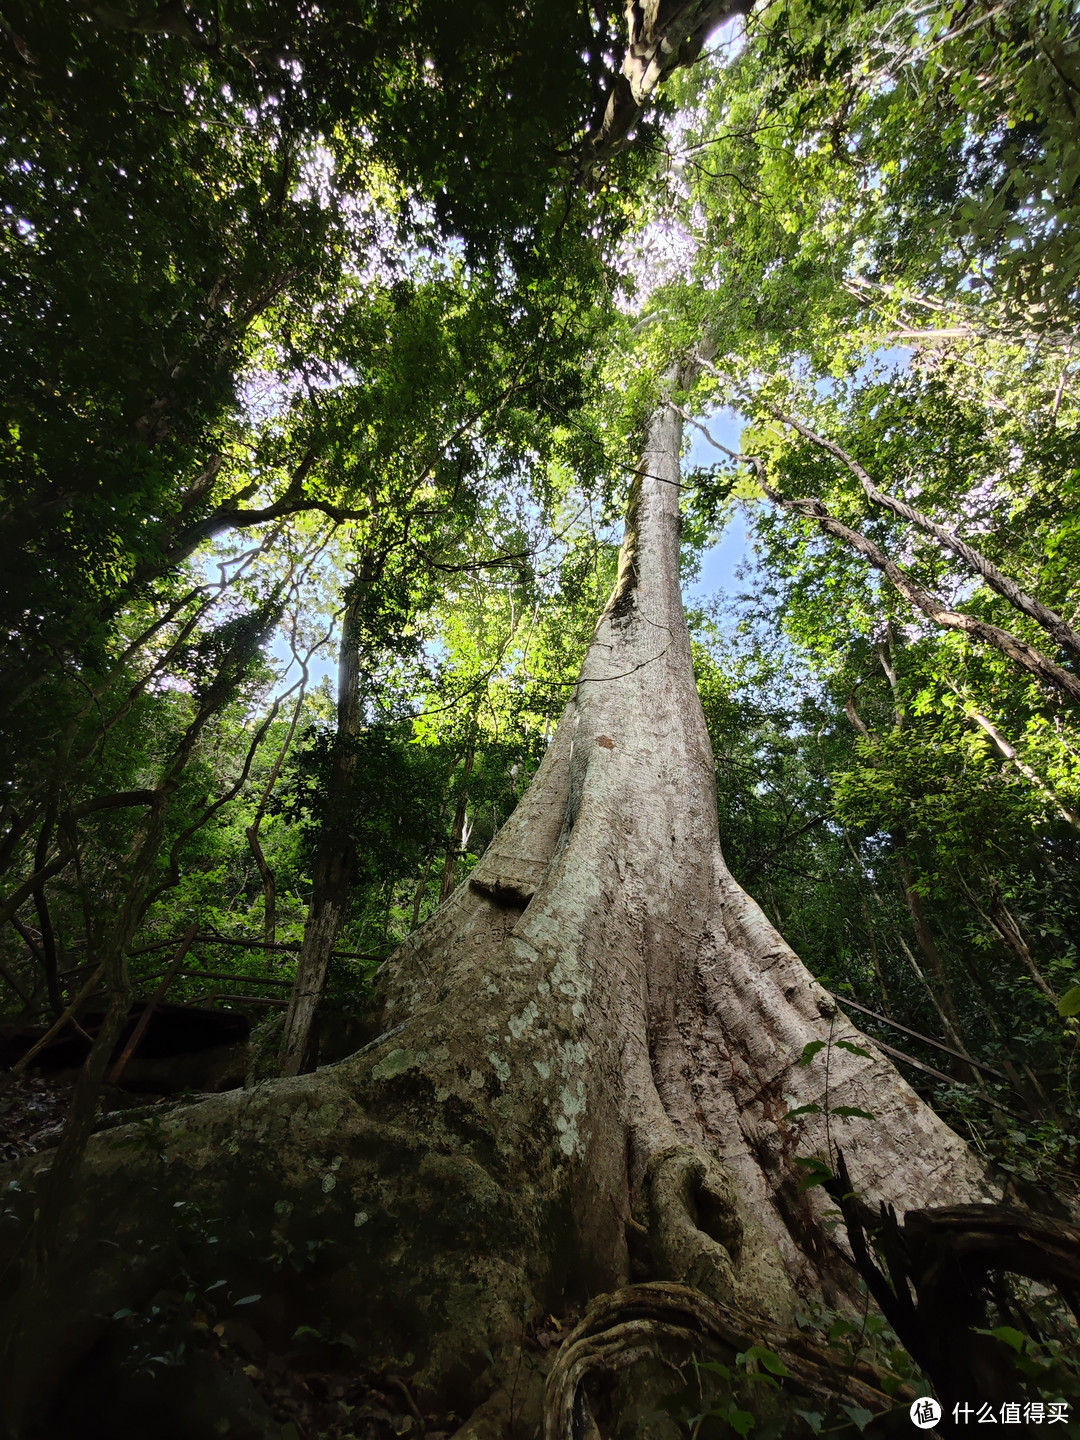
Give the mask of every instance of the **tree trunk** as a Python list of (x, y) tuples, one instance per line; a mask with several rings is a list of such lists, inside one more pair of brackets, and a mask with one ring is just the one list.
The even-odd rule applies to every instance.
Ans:
[(326, 802), (328, 810), (322, 822), (312, 880), (312, 893), (283, 1035), (281, 1064), (283, 1075), (296, 1075), (308, 1068), (313, 1021), (324, 990), (331, 955), (348, 905), (355, 868), (354, 844), (347, 832), (346, 808), (356, 782), (356, 742), (364, 721), (360, 690), (360, 660), (362, 614), (372, 576), (370, 562), (366, 556), (351, 589), (342, 622), (338, 672), (337, 731)]
[(434, 865), (435, 856), (433, 852), (427, 856), (421, 876), (414, 893), (412, 909), (410, 930), (415, 930), (418, 926), (420, 912), (429, 881), (431, 871)]
[(449, 847), (446, 854), (440, 892), (440, 904), (444, 902), (453, 891), (456, 882), (457, 864), (465, 841), (468, 795), (468, 788), (475, 757), (475, 738), (471, 738), (466, 749), (459, 792), (453, 820)]
[[(117, 1131), (95, 1142), (79, 1201), (78, 1241), (55, 1260), (46, 1284), (65, 1323), (52, 1355), (37, 1349), (38, 1386), (103, 1328), (96, 1317), (149, 1298), (185, 1252), (186, 1273), (231, 1278), (264, 1296), (244, 1316), (279, 1331), (303, 1322), (351, 1337), (365, 1366), (396, 1365), (421, 1407), (475, 1415), (456, 1432), (460, 1438), (536, 1436), (541, 1369), (518, 1384), (525, 1322), (574, 1308), (641, 1276), (683, 1284), (757, 1316), (763, 1328), (789, 1325), (797, 1293), (844, 1299), (850, 1283), (821, 1190), (799, 1191), (797, 1157), (843, 1150), (857, 1191), (898, 1208), (973, 1201), (989, 1193), (978, 1163), (874, 1047), (855, 1030), (725, 868), (718, 837), (713, 761), (694, 681), (678, 576), (680, 412), (665, 402), (654, 417), (631, 497), (616, 589), (595, 633), (577, 685), (532, 785), (471, 876), (383, 968), (382, 1035), (351, 1058), (313, 1074), (214, 1097), (161, 1119), (156, 1154), (118, 1147)], [(177, 1205), (241, 1220), (215, 1226), (213, 1254), (177, 1237)], [(256, 1257), (314, 1242), (323, 1247), (300, 1287)], [(875, 1118), (787, 1114), (804, 1105), (860, 1107)], [(798, 1064), (812, 1041), (823, 1047), (811, 1064)], [(93, 1248), (99, 1235), (120, 1248)]]
[(267, 862), (260, 842), (258, 821), (261, 817), (255, 823), (245, 829), (245, 834), (262, 882), (264, 901), (263, 924), (263, 940), (268, 944), (274, 944), (276, 940), (276, 878), (272, 869)]

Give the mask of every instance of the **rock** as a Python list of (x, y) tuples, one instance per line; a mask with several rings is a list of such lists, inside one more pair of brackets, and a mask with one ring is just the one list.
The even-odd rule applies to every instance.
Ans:
[[(170, 1094), (181, 1090), (218, 1091), (242, 1086), (248, 1063), (247, 1042), (252, 1025), (242, 1012), (165, 1003), (156, 1008), (132, 1058), (125, 1067), (119, 1082), (124, 1089)], [(88, 1013), (51, 1041), (30, 1064), (32, 1073), (57, 1077), (77, 1071), (83, 1064), (103, 1020), (102, 1013)], [(0, 1067), (9, 1068), (22, 1058), (46, 1032), (45, 1028), (11, 1024), (0, 1028)], [(145, 1002), (134, 1003), (112, 1058), (113, 1064), (120, 1056), (145, 1009)]]

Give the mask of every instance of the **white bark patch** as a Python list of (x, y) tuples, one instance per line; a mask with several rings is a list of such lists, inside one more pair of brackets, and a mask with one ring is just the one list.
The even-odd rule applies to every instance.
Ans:
[(426, 1053), (398, 1048), (393, 1050), (374, 1066), (371, 1073), (374, 1079), (390, 1079), (410, 1069), (422, 1065), (426, 1058)]
[(510, 1079), (511, 1071), (510, 1065), (500, 1058), (497, 1053), (492, 1052), (488, 1057), (497, 1076), (501, 1083), (505, 1084)]
[(560, 1067), (563, 1075), (567, 1076), (575, 1069), (582, 1067), (586, 1060), (586, 1050), (584, 1044), (578, 1040), (564, 1041), (560, 1051)]
[(560, 1095), (561, 1113), (556, 1116), (556, 1127), (559, 1132), (559, 1144), (564, 1153), (568, 1156), (584, 1153), (578, 1131), (578, 1116), (585, 1111), (585, 1089), (583, 1081), (577, 1080), (573, 1093), (568, 1086), (564, 1086)]
[(558, 960), (551, 972), (550, 983), (553, 988), (568, 998), (580, 1000), (587, 996), (589, 989), (588, 983), (579, 966), (565, 957)]
[(532, 1027), (539, 1015), (539, 1010), (535, 1001), (530, 1001), (519, 1015), (510, 1017), (508, 1021), (508, 1029), (515, 1040), (520, 1040), (525, 1033)]

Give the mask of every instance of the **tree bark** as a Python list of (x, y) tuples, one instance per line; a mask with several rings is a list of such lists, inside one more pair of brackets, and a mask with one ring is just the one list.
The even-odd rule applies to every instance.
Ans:
[[(71, 1243), (44, 1282), (66, 1321), (53, 1352), (34, 1351), (38, 1390), (103, 1328), (97, 1317), (151, 1296), (185, 1244), (186, 1273), (242, 1274), (264, 1298), (244, 1314), (278, 1327), (314, 1322), (349, 1335), (365, 1365), (397, 1364), (422, 1408), (478, 1409), (457, 1435), (536, 1436), (539, 1411), (529, 1399), (508, 1400), (528, 1319), (563, 1313), (642, 1276), (678, 1283), (757, 1316), (764, 1332), (788, 1325), (799, 1292), (843, 1300), (851, 1281), (820, 1190), (799, 1191), (797, 1156), (828, 1155), (842, 1142), (855, 1186), (872, 1206), (974, 1202), (990, 1193), (978, 1162), (838, 1009), (726, 869), (719, 845), (713, 761), (693, 674), (678, 574), (680, 413), (667, 401), (658, 408), (632, 491), (616, 589), (598, 625), (577, 685), (533, 783), (470, 877), (382, 968), (382, 1034), (353, 1057), (315, 1073), (215, 1097), (161, 1119), (157, 1155), (121, 1148), (123, 1129), (93, 1143)], [(260, 1257), (282, 1243), (320, 1242), (322, 1258), (298, 1290), (265, 1263), (239, 1254), (246, 1235)], [(177, 1204), (243, 1219), (214, 1229), (213, 1259), (176, 1235)], [(804, 1105), (860, 1107), (874, 1119), (788, 1112)], [(824, 1048), (811, 1064), (798, 1063), (813, 1040)], [(24, 1177), (31, 1206), (37, 1156)], [(99, 1235), (120, 1248), (94, 1248)]]

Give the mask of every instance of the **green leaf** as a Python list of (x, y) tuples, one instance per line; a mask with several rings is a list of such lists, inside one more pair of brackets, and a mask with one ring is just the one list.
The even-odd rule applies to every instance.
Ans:
[(827, 1042), (822, 1040), (816, 1040), (807, 1043), (802, 1052), (797, 1063), (801, 1066), (807, 1066), (820, 1051), (825, 1048)]
[(1070, 988), (1058, 1002), (1057, 1008), (1061, 1018), (1070, 1018), (1080, 1015), (1080, 985)]
[(1015, 1352), (1020, 1353), (1024, 1350), (1025, 1336), (1013, 1327), (1005, 1326), (994, 1327), (990, 1332), (992, 1336), (1010, 1346)]
[(901, 1347), (896, 1347), (889, 1352), (889, 1362), (896, 1374), (904, 1378), (910, 1377), (912, 1366), (911, 1358), (906, 1350)]
[(833, 1172), (824, 1162), (815, 1157), (796, 1157), (795, 1163), (804, 1168), (804, 1173), (799, 1183), (799, 1191), (805, 1191), (826, 1184), (834, 1178)]
[(873, 1412), (859, 1406), (845, 1403), (841, 1407), (850, 1417), (861, 1433), (874, 1418)]
[(845, 1336), (857, 1333), (857, 1326), (844, 1318), (839, 1318), (828, 1328), (827, 1337), (829, 1342), (833, 1343)]
[(700, 1370), (704, 1370), (717, 1375), (726, 1381), (730, 1382), (732, 1378), (732, 1373), (729, 1367), (717, 1361), (694, 1361), (695, 1367)]
[(854, 1043), (846, 1040), (839, 1040), (835, 1042), (837, 1047), (855, 1055), (865, 1058), (872, 1059), (874, 1058), (870, 1052)]
[(255, 1303), (261, 1299), (261, 1294), (251, 1294), (240, 1299), (234, 1302), (235, 1306), (240, 1306)]
[(795, 1409), (794, 1413), (804, 1419), (815, 1435), (820, 1434), (824, 1418), (823, 1414), (819, 1412), (799, 1409)]
[(796, 1108), (786, 1113), (783, 1118), (785, 1122), (802, 1115), (821, 1113), (821, 1107), (816, 1104), (808, 1104)]
[(752, 1413), (739, 1409), (732, 1404), (724, 1417), (734, 1430), (741, 1436), (745, 1438), (756, 1423), (755, 1418)]
[(776, 1353), (762, 1346), (752, 1346), (736, 1358), (738, 1363), (747, 1363), (755, 1361), (772, 1374), (781, 1377), (787, 1377), (790, 1373), (783, 1361)]
[(868, 1120), (872, 1120), (875, 1118), (873, 1114), (857, 1106), (837, 1106), (832, 1109), (831, 1114), (844, 1118), (862, 1118)]

